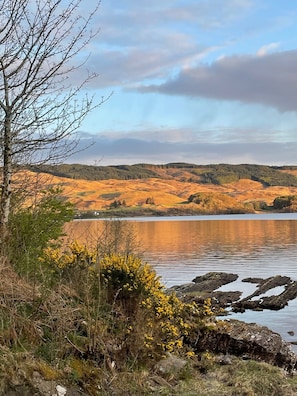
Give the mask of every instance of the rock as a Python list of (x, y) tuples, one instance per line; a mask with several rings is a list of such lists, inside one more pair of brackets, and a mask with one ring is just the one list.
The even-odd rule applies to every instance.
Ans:
[(77, 386), (71, 386), (67, 388), (57, 383), (53, 380), (47, 380), (43, 378), (39, 372), (35, 371), (32, 374), (32, 378), (23, 379), (24, 384), (10, 384), (5, 391), (5, 396), (26, 396), (24, 395), (33, 396), (88, 396), (82, 389)]
[(232, 303), (239, 300), (242, 292), (236, 291), (225, 292), (221, 291), (215, 291), (213, 292), (203, 292), (203, 294), (194, 295), (192, 294), (186, 294), (178, 296), (185, 302), (188, 303), (194, 302), (199, 305), (203, 305), (206, 299), (211, 299), (211, 306), (213, 313), (217, 316), (221, 316), (227, 314), (226, 308), (230, 307)]
[(249, 277), (247, 278), (242, 279), (242, 282), (252, 283), (259, 284), (263, 281), (263, 278)]
[(156, 364), (154, 368), (157, 373), (162, 374), (177, 374), (186, 366), (187, 362), (184, 360), (180, 358), (169, 353), (168, 353), (165, 358), (160, 361)]
[(67, 388), (64, 387), (60, 385), (58, 385), (56, 386), (57, 396), (65, 396), (67, 392)]
[[(258, 286), (254, 293), (239, 301), (234, 302), (232, 305), (234, 312), (241, 312), (247, 309), (260, 310), (266, 309), (275, 310), (279, 310), (283, 308), (287, 305), (289, 300), (295, 299), (297, 296), (297, 281), (292, 281), (290, 277), (277, 275), (277, 276), (270, 277), (261, 281)], [(261, 296), (270, 290), (279, 286), (285, 286), (284, 291), (278, 295), (265, 296)], [(255, 297), (259, 297), (259, 298), (255, 300)]]
[(195, 285), (196, 290), (203, 291), (205, 290), (209, 291), (213, 291), (222, 286), (237, 280), (238, 276), (237, 274), (228, 273), (220, 272), (210, 272), (202, 276), (199, 276), (193, 279), (193, 281)]
[[(217, 289), (223, 285), (230, 283), (238, 279), (238, 275), (230, 273), (216, 272), (209, 272), (207, 274), (194, 278), (192, 283), (190, 283), (178, 286), (174, 286), (168, 290), (169, 293), (173, 291), (182, 299), (187, 302), (194, 301), (199, 304), (204, 302), (208, 298), (212, 298), (212, 306), (214, 309), (214, 313), (219, 314), (220, 309), (225, 309), (231, 306), (234, 312), (243, 312), (247, 309), (258, 311), (266, 309), (275, 310), (279, 310), (285, 307), (289, 301), (297, 298), (297, 281), (293, 281), (290, 277), (278, 275), (264, 279), (260, 278), (244, 278), (244, 282), (256, 283), (257, 287), (255, 291), (247, 297), (240, 299), (242, 292), (238, 291), (218, 291)], [(277, 295), (264, 296), (266, 292), (280, 286), (284, 286), (284, 291)]]
[[(219, 293), (221, 299), (224, 292), (213, 292), (218, 288), (234, 281), (238, 278), (238, 275), (221, 272), (209, 272), (206, 274), (201, 276), (197, 276), (192, 283), (187, 283), (183, 285), (174, 286), (167, 290), (169, 293), (173, 291), (180, 297), (184, 296), (189, 294), (198, 298), (200, 297), (205, 300), (205, 299), (214, 297), (217, 298), (213, 293)], [(241, 296), (241, 292), (230, 292), (233, 293), (239, 293)], [(233, 299), (234, 302), (237, 298), (235, 300)]]
[(285, 342), (280, 335), (272, 331), (266, 327), (260, 326), (256, 324), (249, 324), (235, 320), (226, 320), (220, 322), (217, 328), (200, 331), (196, 336), (196, 340), (193, 342), (186, 340), (197, 353), (205, 351), (209, 351), (215, 353), (220, 353), (238, 356), (244, 356), (254, 360), (263, 361), (276, 366), (281, 367), (290, 372), (297, 369), (297, 356), (292, 350), (290, 344)]
[(216, 356), (216, 362), (221, 365), (232, 365), (232, 359), (230, 355), (228, 354), (218, 354), (220, 355)]

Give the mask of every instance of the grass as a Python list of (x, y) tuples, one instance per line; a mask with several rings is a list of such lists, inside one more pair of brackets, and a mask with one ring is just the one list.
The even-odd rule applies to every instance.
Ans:
[[(3, 261), (1, 269), (3, 281), (0, 290), (0, 315), (1, 319), (0, 332), (0, 395), (6, 395), (10, 389), (16, 395), (33, 394), (36, 390), (36, 375), (40, 386), (53, 388), (53, 384), (63, 384), (66, 388), (81, 389), (88, 395), (140, 395), (227, 396), (251, 396), (255, 395), (268, 396), (287, 396), (297, 394), (297, 377), (287, 375), (283, 370), (264, 363), (228, 356), (228, 364), (222, 365), (220, 357), (207, 353), (186, 357), (181, 350), (173, 350), (174, 354), (183, 356), (187, 363), (185, 367), (178, 371), (161, 373), (152, 362), (148, 364), (138, 361), (138, 352), (134, 348), (141, 337), (141, 331), (147, 331), (146, 320), (137, 314), (135, 324), (122, 315), (126, 312), (130, 315), (136, 310), (125, 300), (125, 311), (119, 310), (115, 304), (115, 296), (110, 302), (113, 308), (106, 304), (104, 294), (96, 308), (90, 304), (87, 283), (87, 279), (81, 276), (72, 284), (61, 283), (57, 289), (46, 289), (41, 285), (33, 285), (16, 275)], [(134, 326), (137, 333), (137, 342), (133, 341), (131, 349), (134, 357), (123, 350), (117, 353), (115, 347), (121, 338), (122, 331), (126, 332), (125, 320)], [(145, 279), (154, 280), (144, 271)], [(135, 274), (140, 273), (138, 263), (135, 268)], [(83, 254), (77, 247), (77, 254)], [(158, 296), (160, 291), (156, 283)], [(154, 361), (160, 361), (161, 356)]]
[(98, 396), (112, 395), (117, 396), (127, 395), (136, 396), (162, 395), (171, 396), (175, 395), (194, 396), (292, 396), (297, 394), (297, 378), (293, 376), (289, 377), (280, 369), (267, 364), (253, 361), (246, 361), (230, 356), (231, 365), (220, 365), (214, 362), (201, 373), (202, 367), (195, 361), (190, 362), (186, 369), (177, 375), (165, 375), (139, 368), (132, 371), (127, 369), (119, 370), (106, 364), (106, 367), (100, 367), (94, 362), (89, 362), (78, 358), (68, 359), (58, 367), (52, 366), (28, 353), (24, 352), (14, 352), (1, 348), (0, 353), (1, 357), (0, 370), (0, 394), (5, 396), (8, 389), (16, 389), (22, 384), (27, 384), (27, 389), (31, 389), (32, 395), (38, 373), (40, 383), (49, 387), (54, 383), (63, 384), (67, 388), (71, 384), (74, 389), (82, 389), (87, 395)]
[[(48, 175), (37, 175), (46, 182), (56, 185), (64, 185), (63, 195), (76, 205), (77, 209), (82, 211), (86, 209), (100, 211), (105, 210), (114, 201), (115, 197), (121, 200), (125, 200), (128, 207), (134, 208), (140, 203), (144, 203), (147, 197), (153, 197), (157, 208), (179, 208), (180, 205), (188, 200), (189, 196), (198, 192), (211, 193), (221, 193), (231, 195), (241, 204), (254, 201), (265, 201), (267, 205), (271, 205), (276, 197), (297, 194), (297, 187), (291, 187), (276, 186), (272, 187), (265, 187), (259, 182), (248, 180), (243, 180), (223, 185), (200, 184), (195, 182), (182, 181), (175, 179), (166, 179), (118, 180), (107, 180), (95, 181), (66, 179), (53, 176), (49, 179)], [(27, 172), (32, 179), (37, 176), (33, 172)]]

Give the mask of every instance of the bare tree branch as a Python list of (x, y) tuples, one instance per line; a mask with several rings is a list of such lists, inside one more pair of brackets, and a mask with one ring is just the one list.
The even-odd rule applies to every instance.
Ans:
[(103, 103), (105, 99), (95, 102), (94, 97), (85, 96), (81, 99), (81, 93), (86, 84), (97, 75), (86, 73), (85, 78), (73, 85), (70, 78), (78, 69), (82, 69), (87, 59), (87, 54), (82, 61), (81, 56), (92, 39), (97, 35), (99, 30), (91, 31), (91, 23), (100, 5), (100, 1), (96, 0), (87, 16), (82, 16), (81, 9), (83, 0), (0, 0), (0, 144), (2, 168), (2, 188), (0, 214), (0, 224), (6, 228), (10, 209), (11, 177), (17, 165), (23, 164), (43, 163), (47, 161), (57, 161), (74, 152), (78, 143), (76, 132), (84, 119), (89, 112)]

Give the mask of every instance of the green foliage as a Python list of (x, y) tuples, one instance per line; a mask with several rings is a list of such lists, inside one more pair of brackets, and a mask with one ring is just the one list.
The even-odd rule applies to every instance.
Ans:
[[(142, 164), (111, 166), (94, 166), (75, 164), (71, 165), (67, 164), (51, 166), (47, 165), (37, 168), (32, 166), (31, 170), (39, 172), (41, 171), (62, 177), (66, 177), (75, 179), (96, 180), (106, 180), (110, 179), (127, 180), (132, 179), (165, 178), (170, 178), (174, 177), (179, 180), (184, 180), (183, 171), (193, 176), (187, 179), (192, 182), (215, 184), (220, 185), (237, 181), (241, 179), (247, 179), (257, 181), (261, 183), (265, 186), (297, 186), (297, 177), (284, 171), (289, 170), (294, 170), (294, 167), (278, 167), (259, 165), (246, 164), (234, 165), (225, 164), (203, 165), (199, 165), (183, 163), (170, 163), (163, 165)], [(165, 172), (160, 173), (159, 170), (165, 170)], [(172, 173), (171, 170), (179, 170)]]
[(233, 182), (242, 179), (248, 179), (260, 182), (265, 186), (275, 186), (279, 185), (284, 186), (297, 186), (297, 178), (293, 175), (282, 172), (278, 168), (260, 165), (248, 165), (250, 164), (236, 165), (221, 164), (217, 165), (207, 165), (208, 170), (201, 174), (201, 182), (216, 184), (223, 184)]
[(100, 198), (108, 200), (113, 199), (114, 199), (120, 196), (122, 194), (119, 192), (112, 192), (114, 193), (110, 193), (102, 194), (101, 193)]
[(288, 212), (293, 212), (297, 211), (297, 195), (290, 195), (288, 196), (281, 196), (274, 199), (273, 204), (273, 208), (277, 210), (280, 210)]
[(250, 201), (246, 203), (246, 205), (250, 205), (255, 211), (266, 210), (268, 209), (268, 206), (266, 202), (265, 201), (257, 200), (255, 201)]
[(213, 193), (199, 192), (191, 195), (188, 199), (188, 203), (195, 203), (201, 213), (239, 213), (247, 211), (236, 199), (225, 194), (219, 193)]
[(50, 244), (54, 244), (63, 234), (63, 228), (64, 224), (72, 219), (74, 214), (73, 205), (65, 201), (60, 197), (61, 191), (59, 188), (53, 188), (41, 192), (41, 198), (34, 204), (28, 207), (24, 207), (13, 211), (9, 220), (9, 235), (7, 243), (7, 252), (11, 263), (20, 274), (31, 276), (36, 275), (40, 273), (39, 262), (39, 257), (41, 257), (45, 248)]
[[(183, 341), (194, 335), (196, 340), (200, 329), (209, 325), (214, 326), (210, 300), (200, 305), (182, 302), (175, 294), (168, 294), (154, 270), (131, 252), (134, 243), (133, 234), (125, 222), (115, 220), (106, 222), (105, 230), (91, 249), (74, 241), (67, 246), (59, 247), (52, 244), (50, 238), (59, 236), (64, 221), (70, 217), (71, 208), (58, 198), (57, 191), (45, 193), (37, 206), (18, 210), (10, 221), (17, 238), (14, 248), (19, 244), (21, 253), (25, 252), (34, 270), (38, 270), (36, 261), (46, 276), (42, 278), (52, 277), (53, 283), (33, 285), (15, 274), (12, 267), (5, 266), (6, 260), (0, 265), (2, 278), (0, 315), (1, 363), (0, 394), (8, 394), (8, 384), (36, 383), (36, 372), (46, 380), (72, 384), (88, 394), (141, 394), (226, 395), (242, 394), (291, 395), (296, 389), (296, 381), (290, 385), (282, 371), (271, 366), (251, 361), (240, 361), (232, 357), (232, 365), (217, 365), (215, 356), (208, 353), (198, 355)], [(161, 374), (152, 368), (169, 352), (187, 359), (187, 368), (180, 373)], [(22, 256), (15, 253), (15, 266), (23, 270)], [(208, 369), (207, 377), (199, 373)], [(45, 249), (40, 251), (39, 240)], [(39, 237), (33, 234), (37, 230)]]
[(124, 200), (116, 200), (112, 202), (109, 206), (111, 208), (118, 208), (124, 206), (126, 206), (126, 201)]
[(149, 197), (145, 199), (147, 200), (144, 202), (148, 205), (155, 205), (155, 202), (153, 197)]
[(97, 180), (102, 180), (115, 179), (120, 180), (141, 179), (155, 177), (153, 178), (159, 177), (157, 173), (152, 170), (142, 166), (134, 165), (105, 166), (96, 166), (77, 164), (63, 164), (59, 165), (45, 165), (37, 167), (32, 166), (30, 170), (38, 172), (42, 172), (49, 173), (56, 176), (69, 178), (74, 179)]

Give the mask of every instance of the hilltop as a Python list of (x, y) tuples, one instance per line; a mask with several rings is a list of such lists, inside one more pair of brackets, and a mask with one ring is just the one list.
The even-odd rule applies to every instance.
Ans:
[(55, 185), (60, 184), (63, 188), (63, 195), (73, 202), (80, 214), (93, 215), (147, 215), (215, 213), (244, 213), (262, 210), (278, 210), (295, 211), (295, 194), (297, 198), (297, 166), (285, 166), (281, 167), (245, 164), (237, 165), (220, 164), (210, 165), (199, 165), (183, 163), (171, 163), (162, 165), (144, 164), (109, 166), (102, 166), (75, 164), (49, 165), (30, 169), (31, 174), (43, 179), (45, 183)]

